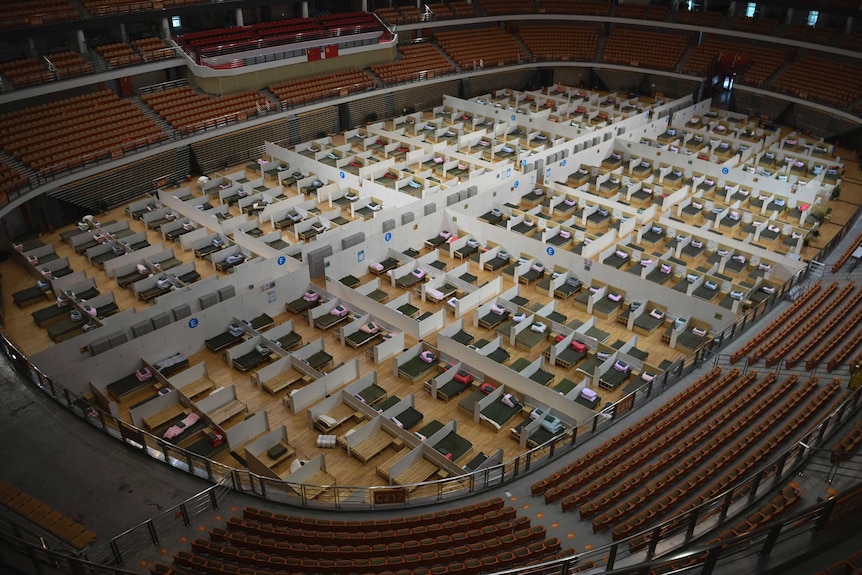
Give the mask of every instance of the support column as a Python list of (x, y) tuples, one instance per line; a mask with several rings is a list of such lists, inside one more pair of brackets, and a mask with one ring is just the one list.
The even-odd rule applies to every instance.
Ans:
[(362, 0), (361, 8), (363, 12), (368, 12), (368, 0)]
[(307, 18), (309, 17), (309, 13), (308, 2), (304, 0), (301, 5), (302, 15), (303, 18)]
[(77, 39), (79, 52), (83, 54), (87, 52), (87, 46), (83, 30), (78, 29), (76, 32)]
[(734, 17), (735, 16), (736, 8), (736, 2), (732, 1), (729, 6), (728, 12), (730, 17)]
[(32, 37), (28, 37), (28, 42), (30, 50), (30, 56), (34, 58), (38, 57), (38, 53), (36, 48), (35, 43)]
[(125, 25), (124, 23), (120, 23), (120, 33), (122, 42), (127, 43), (128, 39), (126, 30)]
[(850, 34), (852, 29), (853, 23), (853, 18), (849, 16), (846, 20), (845, 24), (844, 31), (846, 34)]
[(789, 25), (792, 21), (792, 17), (793, 19), (794, 12), (792, 8), (788, 8), (787, 14), (785, 19), (785, 23)]
[(166, 39), (170, 38), (171, 36), (170, 20), (167, 18), (162, 18), (161, 22), (162, 26), (163, 38)]
[(235, 18), (237, 27), (240, 27), (244, 26), (244, 21), (242, 8), (237, 8), (235, 12), (236, 14)]

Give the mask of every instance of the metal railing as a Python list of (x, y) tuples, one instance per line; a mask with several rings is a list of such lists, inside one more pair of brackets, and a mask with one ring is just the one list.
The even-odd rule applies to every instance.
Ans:
[[(219, 486), (228, 485), (234, 490), (276, 502), (297, 506), (349, 510), (365, 510), (415, 507), (459, 498), (498, 487), (557, 459), (599, 432), (603, 431), (651, 399), (662, 394), (691, 373), (703, 366), (723, 361), (719, 351), (723, 345), (736, 338), (779, 302), (783, 296), (800, 279), (801, 275), (787, 282), (769, 298), (753, 308), (736, 322), (695, 352), (671, 365), (660, 377), (629, 394), (588, 421), (508, 461), (466, 475), (419, 484), (409, 491), (403, 504), (393, 505), (375, 504), (375, 493), (388, 487), (346, 486), (321, 487), (286, 482), (256, 475), (246, 470), (235, 469), (182, 449), (96, 408), (55, 382), (36, 367), (5, 337), (0, 337), (0, 348), (14, 367), (37, 386), (72, 412), (109, 435), (163, 463), (213, 482)], [(119, 562), (141, 545), (158, 542), (158, 521), (152, 520), (119, 536), (110, 544), (110, 559), (103, 551), (98, 559)], [(753, 479), (734, 488), (730, 493), (754, 493), (761, 483), (750, 484), (766, 477), (787, 477), (788, 469), (801, 463), (804, 455), (797, 444)], [(826, 429), (848, 411), (859, 408), (859, 391), (842, 408), (829, 416), (819, 425), (817, 437), (806, 437), (805, 445), (816, 448)], [(698, 525), (715, 514), (696, 510), (674, 521), (690, 527), (690, 537), (699, 532)], [(659, 533), (656, 543), (664, 542), (667, 534)], [(610, 557), (621, 558), (619, 548)], [(734, 501), (734, 496), (725, 495), (727, 503)], [(179, 513), (180, 517), (186, 518), (188, 513)], [(607, 566), (613, 569), (613, 558)]]

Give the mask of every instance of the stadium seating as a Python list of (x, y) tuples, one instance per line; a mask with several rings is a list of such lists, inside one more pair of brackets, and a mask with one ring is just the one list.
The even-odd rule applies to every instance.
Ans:
[(827, 58), (809, 51), (802, 59), (792, 63), (777, 77), (772, 86), (775, 91), (786, 93), (805, 99), (811, 99), (844, 109), (862, 93), (862, 66)]
[(47, 173), (59, 172), (101, 158), (119, 157), (139, 146), (154, 143), (166, 137), (153, 120), (149, 118), (129, 100), (122, 100), (111, 91), (105, 90), (46, 104), (26, 108), (0, 116), (0, 146), (4, 150), (32, 168)]
[(328, 74), (272, 85), (268, 88), (287, 106), (295, 106), (314, 101), (366, 90), (374, 86), (374, 81), (366, 72), (359, 70), (351, 70), (332, 74)]
[(655, 32), (617, 27), (609, 36), (606, 43), (604, 61), (608, 63), (630, 65), (667, 70), (673, 70), (679, 61), (685, 48), (685, 37), (681, 35)]
[(440, 45), (458, 65), (465, 69), (471, 69), (475, 65), (480, 65), (484, 67), (492, 67), (524, 61), (526, 56), (515, 38), (507, 32), (499, 28), (484, 28), (479, 29), (452, 31), (437, 33), (436, 37)]
[(401, 46), (402, 59), (391, 64), (372, 66), (372, 70), (387, 84), (394, 84), (418, 79), (422, 77), (430, 77), (454, 72), (455, 68), (434, 45), (427, 43)]
[(538, 60), (589, 61), (594, 59), (598, 35), (595, 28), (588, 26), (556, 26), (527, 25), (519, 27), (519, 35), (524, 43)]
[(78, 19), (82, 16), (65, 0), (12, 0), (3, 3), (3, 16), (0, 20), (0, 29), (10, 29)]
[(269, 103), (263, 95), (257, 92), (243, 92), (217, 97), (213, 97), (196, 92), (188, 85), (143, 95), (142, 100), (175, 128), (183, 132), (191, 132), (212, 127), (222, 123), (242, 121), (257, 114), (259, 108), (267, 109)]
[(781, 50), (748, 44), (743, 44), (719, 39), (712, 36), (707, 36), (701, 45), (696, 47), (692, 52), (683, 67), (684, 72), (699, 75), (705, 74), (713, 60), (721, 54), (736, 54), (751, 58), (751, 66), (737, 77), (737, 82), (758, 87), (762, 85), (781, 65), (786, 59), (787, 55)]

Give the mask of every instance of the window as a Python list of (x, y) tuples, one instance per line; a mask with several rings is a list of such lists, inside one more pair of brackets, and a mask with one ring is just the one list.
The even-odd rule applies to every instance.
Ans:
[(808, 12), (807, 25), (811, 27), (815, 27), (819, 17), (819, 11), (812, 10)]
[(171, 26), (174, 28), (180, 28), (182, 25), (180, 16), (172, 16), (171, 19)]
[(755, 15), (757, 4), (754, 2), (749, 2), (747, 5), (745, 15), (749, 18), (753, 18)]

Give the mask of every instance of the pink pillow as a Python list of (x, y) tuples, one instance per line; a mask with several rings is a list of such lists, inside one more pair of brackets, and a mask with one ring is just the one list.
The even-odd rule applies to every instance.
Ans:
[(338, 317), (342, 317), (348, 314), (349, 310), (345, 307), (339, 304), (330, 310), (330, 314)]
[(380, 328), (375, 323), (371, 322), (366, 322), (359, 328), (361, 332), (372, 334), (378, 332)]
[(421, 360), (426, 363), (432, 363), (436, 358), (433, 352), (429, 350), (425, 350), (419, 354)]

